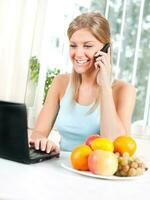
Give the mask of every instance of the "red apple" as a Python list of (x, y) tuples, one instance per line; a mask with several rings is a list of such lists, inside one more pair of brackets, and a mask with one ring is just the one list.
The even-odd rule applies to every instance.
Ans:
[(90, 135), (85, 141), (85, 144), (91, 147), (91, 145), (92, 141), (96, 139), (96, 138), (100, 138), (100, 135), (96, 134), (92, 134), (94, 135)]
[(118, 161), (117, 156), (113, 153), (108, 151), (100, 150), (96, 150), (91, 152), (88, 158), (88, 166), (90, 171), (95, 174), (100, 175), (107, 176), (111, 176), (117, 171), (118, 167)]

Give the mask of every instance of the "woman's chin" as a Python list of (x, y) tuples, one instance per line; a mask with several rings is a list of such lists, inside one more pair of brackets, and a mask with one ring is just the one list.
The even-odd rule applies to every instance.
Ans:
[(88, 73), (88, 70), (76, 70), (75, 68), (76, 73), (81, 74), (81, 75), (84, 74)]
[(76, 67), (73, 69), (77, 72), (75, 73), (82, 74), (87, 74), (92, 72), (93, 70), (90, 68), (83, 69), (83, 68)]
[(74, 69), (77, 73), (82, 74), (88, 73), (92, 71), (92, 70), (91, 66), (86, 66), (88, 67), (82, 66), (74, 66)]

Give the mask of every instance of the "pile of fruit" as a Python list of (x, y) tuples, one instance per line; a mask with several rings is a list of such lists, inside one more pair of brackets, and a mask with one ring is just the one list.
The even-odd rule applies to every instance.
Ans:
[(99, 135), (95, 134), (90, 136), (86, 139), (84, 144), (76, 146), (72, 151), (71, 154), (71, 158), (70, 156), (72, 167), (78, 170), (86, 171), (90, 171), (93, 173), (98, 175), (109, 176), (115, 175), (116, 176), (122, 176), (126, 177), (131, 176), (138, 176), (144, 174), (144, 172), (148, 169), (144, 162), (139, 158), (138, 157), (134, 157), (134, 153), (136, 152), (137, 146), (136, 142), (132, 137), (128, 136), (121, 136), (117, 137), (114, 141), (112, 141), (106, 138), (103, 138)]
[(129, 154), (125, 152), (122, 156), (118, 153), (116, 153), (116, 155), (118, 158), (118, 168), (115, 174), (117, 176), (121, 176), (125, 177), (130, 176), (138, 176), (143, 175), (146, 170), (148, 170), (148, 169), (146, 165), (142, 160), (137, 157), (131, 156), (129, 156)]

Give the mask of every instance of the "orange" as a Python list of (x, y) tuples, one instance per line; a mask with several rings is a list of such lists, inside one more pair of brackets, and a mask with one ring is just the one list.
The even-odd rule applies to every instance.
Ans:
[(72, 150), (70, 160), (71, 158), (71, 163), (73, 167), (74, 168), (78, 170), (88, 170), (88, 157), (91, 152), (92, 152), (91, 148), (87, 145), (81, 144), (83, 145), (79, 145), (77, 146)]
[(130, 153), (128, 154), (131, 156), (135, 153), (137, 146), (136, 142), (132, 137), (128, 136), (123, 135), (125, 136), (120, 136), (115, 139), (113, 143), (114, 145), (114, 151), (117, 152), (119, 152), (122, 156), (124, 152)]
[(92, 141), (91, 146), (92, 150), (97, 150), (98, 149), (108, 151), (113, 152), (114, 150), (113, 142), (106, 138), (98, 138)]

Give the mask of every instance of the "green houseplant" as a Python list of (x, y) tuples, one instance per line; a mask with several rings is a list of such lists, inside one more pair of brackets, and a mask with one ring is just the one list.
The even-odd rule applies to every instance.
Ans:
[(52, 82), (55, 76), (59, 74), (60, 72), (60, 70), (56, 68), (52, 69), (48, 69), (46, 74), (46, 78), (44, 90), (44, 97), (43, 102), (44, 104), (47, 94), (47, 93)]
[[(35, 56), (34, 56), (30, 58), (29, 64), (29, 68), (30, 72), (29, 71), (30, 76), (30, 80), (33, 81), (34, 84), (37, 84), (38, 82), (39, 75), (40, 69), (40, 63), (37, 57)], [(44, 95), (43, 102), (44, 104), (47, 94), (48, 90), (55, 76), (59, 74), (60, 72), (60, 70), (56, 68), (52, 69), (49, 69), (47, 70), (45, 83), (44, 90)]]
[(34, 56), (30, 58), (29, 64), (29, 68), (30, 80), (34, 82), (33, 83), (37, 84), (38, 82), (40, 68), (40, 64), (38, 58), (35, 56)]

